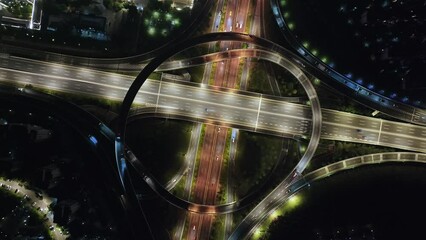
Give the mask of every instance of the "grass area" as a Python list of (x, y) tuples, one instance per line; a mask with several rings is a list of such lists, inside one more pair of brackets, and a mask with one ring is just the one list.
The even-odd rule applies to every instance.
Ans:
[(269, 63), (266, 64), (271, 64), (276, 77), (275, 81), (277, 81), (282, 96), (289, 97), (295, 97), (306, 96), (305, 90), (295, 77), (287, 70), (275, 64)]
[(189, 73), (191, 76), (191, 82), (202, 83), (203, 78), (205, 69), (205, 66), (203, 65), (198, 66), (192, 67), (187, 69)]
[[(419, 189), (424, 189), (426, 185), (425, 170), (424, 164), (405, 164), (388, 163), (371, 166), (366, 166), (336, 174), (330, 177), (311, 183), (310, 187), (297, 194), (296, 200), (291, 200), (280, 209), (275, 216), (276, 221), (265, 223), (262, 228), (265, 232), (269, 224), (269, 230), (259, 239), (283, 239), (283, 237), (290, 239), (414, 239), (424, 235), (424, 222), (416, 220), (426, 214), (426, 208), (424, 204), (426, 197)], [(401, 194), (402, 188), (406, 194)]]
[(215, 218), (212, 224), (211, 232), (210, 234), (210, 238), (211, 240), (224, 239), (225, 235), (225, 221), (226, 215), (218, 215), (213, 218)]
[[(163, 74), (156, 72), (154, 72), (149, 75), (149, 79), (157, 80), (161, 80), (161, 75)], [(136, 77), (138, 74), (140, 73), (136, 74)]]
[(399, 150), (388, 147), (384, 147), (373, 145), (345, 142), (339, 141), (325, 140), (321, 140), (315, 155), (306, 169), (306, 172), (309, 172), (332, 163), (349, 158), (359, 156), (376, 153), (387, 152), (394, 152)]
[(180, 180), (172, 190), (172, 194), (180, 198), (182, 198), (184, 197), (184, 193), (186, 178), (189, 176), (185, 175)]
[[(360, 103), (346, 96), (334, 89), (324, 84), (320, 81), (314, 78), (313, 82), (319, 97), (321, 103), (321, 107), (324, 108), (336, 110), (370, 117), (374, 117), (371, 114), (375, 110), (368, 106)], [(375, 117), (384, 119), (392, 121), (402, 122), (402, 121), (391, 117), (382, 113), (378, 113)]]
[(223, 154), (223, 158), (221, 170), (220, 177), (219, 191), (216, 197), (216, 203), (218, 204), (222, 204), (226, 203), (227, 197), (227, 187), (228, 189), (227, 182), (228, 178), (229, 158), (230, 151), (231, 135), (232, 130), (230, 127), (227, 131), (225, 147)]
[(269, 83), (268, 78), (268, 74), (266, 70), (262, 67), (262, 62), (260, 61), (252, 60), (252, 62), (250, 65), (250, 73), (248, 79), (248, 83), (247, 90), (249, 91), (261, 93), (266, 94), (273, 95), (273, 92)]
[(355, 101), (343, 95), (337, 91), (330, 87), (317, 80), (314, 80), (314, 86), (315, 86), (321, 102), (321, 107), (342, 111), (357, 114), (368, 116), (371, 116), (371, 114), (374, 110), (358, 103)]
[(271, 234), (267, 231), (271, 230), (268, 228), (274, 228), (274, 227), (279, 221), (281, 219), (287, 214), (297, 210), (304, 202), (305, 197), (306, 199), (306, 193), (299, 193), (295, 195), (294, 195), (285, 203), (271, 214), (254, 233), (251, 237), (252, 240), (257, 240), (261, 239), (264, 240), (269, 239), (270, 235)]
[(185, 155), (188, 148), (193, 123), (175, 120), (150, 118), (148, 119), (142, 119), (129, 123), (127, 129), (127, 142), (134, 152), (144, 164), (158, 179), (161, 183), (165, 183), (173, 177), (177, 173), (184, 163), (185, 159)]
[(208, 83), (209, 85), (213, 85), (214, 83), (216, 70), (217, 64), (217, 62), (213, 62), (215, 63), (212, 63), (212, 65), (210, 77)]
[[(284, 152), (286, 148), (289, 153), (282, 155), (284, 161), (277, 165), (275, 171), (274, 169), (274, 174), (270, 175), (270, 178), (266, 180), (265, 186), (259, 194), (255, 201), (251, 204), (254, 206), (262, 200), (264, 196), (274, 189), (288, 174), (295, 166), (300, 159), (299, 146), (298, 142), (294, 140), (284, 139), (282, 146)], [(233, 222), (237, 223), (241, 222), (246, 215), (251, 211), (251, 208), (245, 208), (233, 214)], [(242, 187), (239, 183), (238, 188)], [(248, 177), (252, 179), (252, 176)]]
[(238, 142), (238, 147), (235, 160), (235, 168), (237, 169), (235, 177), (235, 182), (239, 186), (235, 188), (237, 197), (242, 197), (254, 189), (260, 186), (270, 173), (276, 164), (280, 155), (283, 142), (282, 138), (242, 131), (240, 131)]
[(245, 60), (241, 59), (239, 59), (238, 72), (236, 80), (235, 89), (240, 89), (241, 84), (241, 80), (242, 74), (244, 68), (244, 64)]

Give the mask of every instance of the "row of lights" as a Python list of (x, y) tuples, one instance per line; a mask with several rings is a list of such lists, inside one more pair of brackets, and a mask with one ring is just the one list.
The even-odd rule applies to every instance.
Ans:
[[(319, 54), (318, 50), (313, 48), (309, 50), (310, 46), (309, 42), (305, 41), (301, 44), (305, 47), (304, 48), (311, 52), (314, 56), (318, 57), (321, 61), (329, 66), (329, 67), (334, 68), (335, 64), (334, 63), (329, 61), (327, 57), (325, 56), (320, 57)], [(369, 83), (365, 86), (370, 90), (374, 90), (375, 89), (375, 85), (373, 83)], [(405, 103), (409, 103), (409, 97), (405, 96), (399, 99), (399, 100)], [(355, 82), (360, 85), (364, 85), (363, 83), (363, 79), (358, 77), (355, 81)], [(295, 28), (295, 27), (294, 23), (289, 22), (287, 25), (291, 31)], [(391, 99), (395, 99), (398, 95), (395, 93), (390, 93), (389, 96)], [(352, 80), (353, 79), (353, 75), (352, 73), (348, 73), (344, 75), (346, 76), (346, 77)], [(290, 16), (289, 12), (284, 12), (283, 16), (288, 20)], [(412, 103), (417, 106), (421, 104), (421, 101), (417, 100)], [(286, 5), (286, 2), (287, 1), (283, 0), (280, 2), (282, 7)], [(378, 93), (382, 95), (386, 94), (385, 93), (385, 90), (379, 90)]]

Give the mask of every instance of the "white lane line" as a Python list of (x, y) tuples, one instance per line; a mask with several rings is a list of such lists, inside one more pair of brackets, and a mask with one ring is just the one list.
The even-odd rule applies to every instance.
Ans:
[(381, 143), (380, 142), (380, 138), (382, 130), (383, 121), (384, 120), (380, 119), (380, 127), (378, 135), (377, 144)]
[(162, 80), (161, 82), (160, 80), (159, 85), (157, 96), (156, 103), (155, 112), (157, 112), (158, 104), (160, 95)]
[(260, 96), (258, 108), (256, 121), (255, 126), (255, 132), (257, 128), (258, 127), (258, 123), (260, 112), (261, 105), (262, 101), (262, 95), (263, 97), (262, 93)]

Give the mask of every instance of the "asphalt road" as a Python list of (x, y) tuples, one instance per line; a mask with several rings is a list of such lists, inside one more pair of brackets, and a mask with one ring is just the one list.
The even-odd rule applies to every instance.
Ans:
[[(242, 126), (257, 131), (267, 130), (281, 134), (308, 136), (311, 123), (311, 110), (308, 106), (275, 100), (263, 95), (248, 96), (227, 91), (217, 91), (211, 88), (194, 85), (186, 85), (169, 82), (149, 80), (142, 87), (139, 94), (136, 98), (136, 103), (159, 107), (158, 111), (174, 114), (189, 116), (195, 119), (207, 121), (215, 121)], [(71, 67), (55, 64), (48, 64), (40, 62), (12, 58), (10, 59), (0, 59), (0, 80), (21, 83), (29, 83), (51, 89), (105, 97), (121, 101), (132, 81), (132, 77), (116, 74)], [(384, 120), (337, 111), (322, 109), (323, 121), (321, 138), (379, 145), (424, 152), (426, 148), (426, 128), (421, 126)]]

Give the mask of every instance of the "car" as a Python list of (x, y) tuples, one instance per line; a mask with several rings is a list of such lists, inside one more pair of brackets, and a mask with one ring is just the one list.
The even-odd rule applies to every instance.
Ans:
[(54, 226), (52, 224), (49, 228), (49, 230), (52, 230), (50, 231), (54, 230)]

